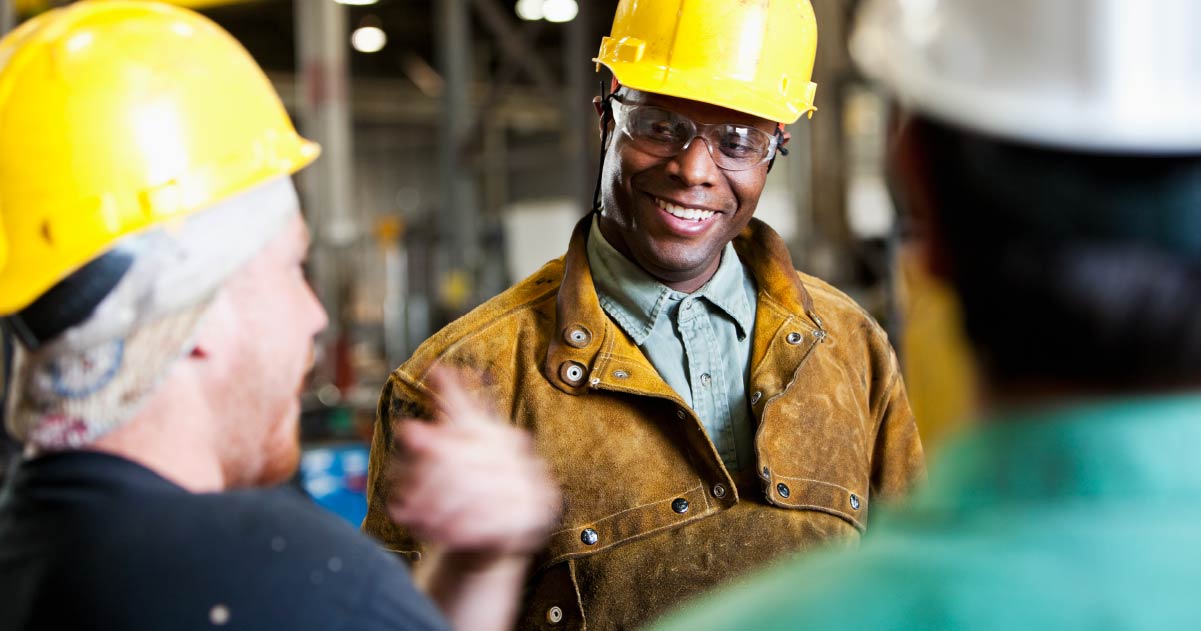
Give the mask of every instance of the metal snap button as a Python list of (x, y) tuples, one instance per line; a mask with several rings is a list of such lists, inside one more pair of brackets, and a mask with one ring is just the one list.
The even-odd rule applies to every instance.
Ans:
[(592, 340), (592, 336), (589, 330), (581, 326), (577, 325), (568, 328), (565, 332), (564, 338), (566, 343), (571, 346), (577, 348), (583, 348), (588, 346)]
[(552, 606), (547, 610), (546, 617), (547, 621), (552, 624), (557, 624), (563, 620), (563, 613), (561, 608), (557, 606)]
[(617, 370), (613, 372), (613, 376), (618, 379), (626, 379), (630, 377), (630, 373), (624, 370)]
[(813, 333), (815, 339), (820, 342), (825, 340), (828, 334), (823, 330), (819, 329)]
[(726, 488), (722, 483), (718, 483), (713, 485), (712, 490), (712, 494), (717, 498), (724, 498), (727, 492)]
[(755, 405), (761, 399), (762, 395), (762, 391), (757, 391), (752, 394), (750, 401), (751, 405)]
[(685, 419), (686, 418), (686, 414), (684, 410), (680, 409), (678, 409), (676, 413), (677, 418), (681, 420)]
[(763, 465), (762, 470), (762, 475), (766, 480), (766, 478), (770, 478), (770, 472), (769, 467)]
[(856, 494), (851, 493), (850, 498), (850, 504), (853, 510), (859, 510), (860, 506), (861, 506), (860, 501)]
[(710, 386), (712, 379), (710, 373), (705, 373), (701, 375), (700, 380), (702, 386), (706, 387)]
[(598, 532), (591, 528), (587, 528), (582, 531), (581, 536), (582, 542), (589, 546), (594, 545), (598, 542), (599, 538)]
[(584, 382), (585, 374), (585, 369), (583, 365), (577, 362), (571, 361), (567, 361), (562, 364), (560, 370), (560, 377), (569, 384), (575, 386), (579, 385)]
[(689, 503), (686, 499), (682, 498), (678, 498), (673, 501), (671, 505), (674, 512), (681, 514), (686, 513), (689, 509)]
[(799, 344), (803, 338), (801, 334), (797, 332), (791, 332), (786, 336), (786, 340), (788, 344), (795, 345)]
[(790, 490), (786, 484), (782, 483), (777, 483), (777, 491), (779, 495), (783, 498), (788, 498), (790, 495)]

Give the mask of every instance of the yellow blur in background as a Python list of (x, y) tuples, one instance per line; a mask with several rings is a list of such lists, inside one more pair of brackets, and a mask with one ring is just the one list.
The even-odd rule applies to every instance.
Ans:
[(968, 342), (963, 332), (959, 307), (952, 291), (946, 284), (926, 272), (918, 248), (911, 246), (903, 249), (899, 257), (900, 275), (902, 282), (902, 308), (905, 314), (905, 328), (900, 341), (903, 371), (909, 395), (927, 456), (935, 454), (946, 438), (962, 427), (973, 414), (976, 397), (976, 376)]

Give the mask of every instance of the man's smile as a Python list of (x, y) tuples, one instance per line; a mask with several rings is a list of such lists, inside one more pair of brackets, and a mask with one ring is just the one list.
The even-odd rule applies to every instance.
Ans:
[(718, 212), (708, 209), (687, 207), (670, 202), (661, 198), (655, 197), (655, 204), (662, 210), (679, 219), (703, 222), (713, 217)]

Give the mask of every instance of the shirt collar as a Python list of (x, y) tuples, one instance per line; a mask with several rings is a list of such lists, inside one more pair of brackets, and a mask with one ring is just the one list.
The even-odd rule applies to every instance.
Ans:
[[(638, 346), (643, 344), (670, 302), (677, 302), (690, 295), (673, 290), (659, 282), (619, 252), (604, 237), (594, 216), (587, 244), (587, 254), (599, 300), (602, 307), (632, 339)], [(712, 279), (690, 296), (704, 299), (731, 317), (736, 325), (740, 339), (746, 338), (753, 324), (754, 314), (746, 294), (747, 273), (732, 244), (727, 244), (723, 250), (720, 264)]]
[(1195, 453), (1201, 442), (1201, 396), (1135, 397), (999, 412), (951, 445), (933, 470), (928, 493), (923, 493), (917, 505), (937, 506), (949, 501), (956, 505), (996, 506), (1016, 502), (1042, 502), (1096, 496), (1137, 498), (1141, 500), (1201, 498), (1201, 460)]

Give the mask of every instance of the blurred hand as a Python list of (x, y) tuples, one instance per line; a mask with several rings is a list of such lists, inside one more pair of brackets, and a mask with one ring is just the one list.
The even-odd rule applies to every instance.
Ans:
[(561, 496), (543, 461), (535, 452), (529, 434), (495, 417), (468, 395), (455, 372), (435, 368), (428, 381), (436, 397), (436, 415), (433, 423), (409, 418), (399, 424), (395, 432), (399, 456), (392, 462), (392, 488), (387, 508), (393, 521), (410, 528), (418, 538), (449, 551), (497, 554), (531, 554), (542, 547), (561, 510)]

